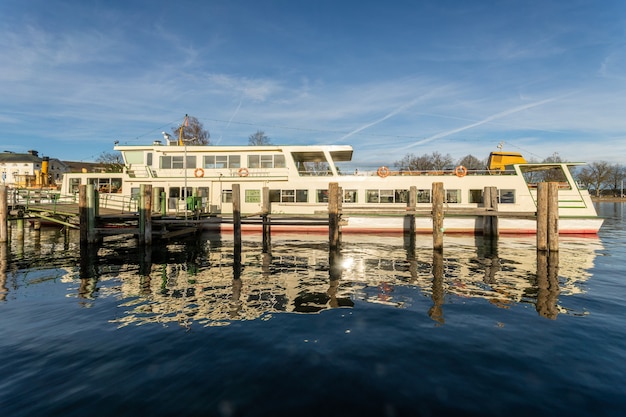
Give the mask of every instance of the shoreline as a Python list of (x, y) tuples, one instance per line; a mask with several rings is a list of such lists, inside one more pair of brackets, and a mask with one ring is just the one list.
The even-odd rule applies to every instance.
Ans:
[(594, 197), (592, 196), (591, 198), (593, 202), (626, 202), (626, 198), (614, 197)]

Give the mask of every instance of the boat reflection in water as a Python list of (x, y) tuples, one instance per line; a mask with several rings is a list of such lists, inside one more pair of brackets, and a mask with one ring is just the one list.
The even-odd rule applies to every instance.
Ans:
[[(273, 235), (271, 248), (263, 244), (259, 235), (244, 235), (242, 253), (233, 253), (233, 243), (229, 236), (205, 235), (193, 242), (175, 243), (143, 250), (129, 243), (106, 244), (81, 258), (79, 286), (70, 290), (88, 304), (102, 297), (118, 298), (121, 316), (111, 320), (119, 326), (153, 323), (213, 326), (226, 325), (238, 320), (269, 320), (276, 313), (314, 313), (333, 308), (358, 308), (376, 304), (381, 308), (409, 308), (427, 314), (438, 323), (445, 323), (445, 305), (487, 301), (497, 308), (508, 308), (517, 303), (534, 305), (540, 315), (554, 320), (558, 314), (585, 314), (565, 307), (562, 302), (564, 297), (584, 292), (585, 282), (591, 275), (596, 251), (602, 248), (599, 238), (561, 237), (559, 252), (548, 255), (537, 254), (535, 236), (500, 238), (497, 243), (473, 236), (447, 236), (443, 253), (433, 252), (431, 237), (413, 240), (396, 236), (346, 235), (338, 252), (329, 252), (327, 238), (321, 236)], [(76, 273), (64, 277), (76, 284)]]

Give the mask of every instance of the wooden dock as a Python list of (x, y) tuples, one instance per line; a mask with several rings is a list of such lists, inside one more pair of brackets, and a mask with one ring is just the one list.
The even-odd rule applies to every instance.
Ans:
[(537, 219), (537, 249), (543, 251), (558, 251), (558, 183), (540, 183), (538, 190), (538, 213), (498, 211), (497, 190), (493, 187), (485, 187), (483, 208), (444, 208), (443, 183), (433, 183), (432, 204), (431, 209), (416, 209), (416, 187), (411, 187), (407, 206), (402, 208), (396, 207), (381, 211), (380, 207), (370, 208), (366, 207), (343, 209), (341, 202), (341, 189), (337, 183), (329, 183), (329, 211), (322, 211), (310, 216), (299, 216), (272, 214), (269, 199), (269, 190), (266, 186), (263, 191), (263, 212), (250, 216), (242, 216), (239, 210), (239, 188), (233, 185), (233, 216), (187, 212), (184, 216), (167, 216), (153, 210), (152, 185), (142, 185), (139, 198), (138, 211), (131, 213), (99, 206), (97, 192), (91, 187), (84, 185), (79, 188), (79, 202), (61, 203), (57, 201), (8, 207), (5, 186), (0, 186), (0, 241), (7, 241), (6, 224), (9, 219), (31, 219), (35, 222), (46, 222), (81, 230), (81, 241), (89, 244), (96, 243), (105, 236), (128, 234), (138, 237), (140, 244), (150, 245), (153, 239), (169, 239), (192, 235), (202, 229), (211, 226), (219, 229), (221, 224), (232, 224), (236, 246), (241, 238), (241, 225), (262, 225), (264, 237), (271, 235), (271, 226), (319, 226), (328, 228), (330, 247), (338, 247), (341, 238), (342, 216), (370, 214), (388, 216), (410, 216), (409, 233), (415, 232), (415, 217), (433, 217), (433, 247), (439, 251), (443, 248), (443, 217), (483, 216), (483, 235), (498, 237), (498, 217)]

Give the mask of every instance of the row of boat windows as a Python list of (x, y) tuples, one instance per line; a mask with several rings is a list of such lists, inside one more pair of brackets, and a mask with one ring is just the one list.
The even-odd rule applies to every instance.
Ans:
[[(208, 155), (202, 156), (200, 166), (197, 165), (197, 156), (193, 155), (180, 156), (160, 156), (159, 167), (162, 169), (193, 169), (198, 168), (209, 169), (242, 168), (241, 155)], [(247, 168), (286, 168), (285, 156), (281, 154), (276, 154), (264, 155), (247, 155)]]
[[(408, 203), (409, 195), (409, 190), (371, 189), (365, 191), (365, 203)], [(270, 189), (270, 202), (289, 203), (306, 203), (310, 202), (308, 189)], [(462, 203), (462, 191), (458, 189), (444, 190), (444, 198), (446, 203)], [(509, 190), (503, 189), (498, 191), (498, 202), (504, 204), (511, 204), (515, 203), (515, 190)], [(359, 195), (357, 190), (343, 190), (343, 203), (359, 203)], [(260, 197), (261, 190), (246, 190), (244, 198), (246, 203), (252, 203), (261, 202)], [(424, 189), (422, 190), (417, 190), (417, 203), (432, 203), (431, 189)], [(468, 203), (483, 203), (483, 191), (478, 189), (476, 190), (469, 190)], [(327, 189), (316, 190), (315, 201), (319, 203), (328, 203), (328, 190)], [(232, 201), (232, 190), (224, 190), (222, 193), (222, 202), (228, 203)]]
[[(367, 189), (365, 193), (363, 203), (407, 203), (409, 198), (409, 190), (403, 189)], [(270, 189), (270, 201), (282, 203), (306, 203), (310, 202), (308, 189)], [(122, 193), (122, 178), (90, 178), (88, 183), (101, 193)], [(498, 189), (498, 202), (504, 204), (515, 204), (515, 189)], [(445, 203), (461, 203), (463, 199), (461, 189), (445, 189), (444, 193)], [(359, 193), (354, 189), (345, 189), (343, 193), (343, 203), (359, 203)], [(245, 202), (252, 203), (261, 203), (261, 190), (251, 190), (245, 190)], [(483, 203), (483, 190), (479, 189), (469, 190), (467, 202), (472, 203)], [(417, 203), (431, 203), (432, 198), (430, 189), (417, 189)], [(315, 202), (322, 203), (328, 203), (328, 189), (318, 189), (315, 193)], [(184, 187), (169, 187), (169, 198), (184, 198)], [(222, 202), (232, 202), (232, 190), (223, 190), (222, 195)], [(77, 192), (80, 184), (80, 179), (72, 177), (70, 187), (73, 192)], [(208, 188), (201, 187), (197, 189), (196, 195), (202, 197), (208, 197)], [(139, 188), (134, 188), (130, 191), (135, 195), (139, 194)], [(188, 195), (192, 195), (192, 188), (188, 187)]]

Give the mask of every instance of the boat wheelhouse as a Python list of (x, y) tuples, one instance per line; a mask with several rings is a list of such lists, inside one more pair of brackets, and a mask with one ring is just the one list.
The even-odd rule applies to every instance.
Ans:
[[(497, 187), (498, 212), (517, 216), (503, 216), (499, 223), (499, 233), (536, 233), (536, 222), (531, 218), (537, 211), (537, 181), (555, 181), (559, 183), (559, 233), (596, 234), (602, 223), (596, 212), (588, 192), (577, 185), (570, 169), (583, 163), (527, 163), (520, 154), (493, 151), (485, 170), (468, 170), (463, 167), (439, 171), (392, 170), (384, 166), (371, 170), (356, 170), (352, 164), (353, 147), (346, 145), (279, 146), (200, 146), (156, 141), (150, 145), (117, 145), (114, 149), (121, 152), (125, 167), (123, 173), (71, 173), (64, 176), (61, 194), (77, 193), (81, 184), (89, 184), (99, 191), (100, 205), (135, 211), (141, 184), (150, 184), (159, 198), (156, 210), (170, 215), (186, 213), (191, 210), (204, 216), (232, 216), (232, 184), (240, 184), (241, 215), (261, 213), (263, 189), (268, 188), (272, 214), (287, 216), (318, 216), (327, 213), (329, 183), (336, 182), (342, 189), (343, 232), (400, 232), (406, 230), (406, 211), (411, 187), (416, 189), (416, 211), (431, 209), (431, 189), (434, 182), (444, 183), (446, 210), (482, 208), (484, 187)], [(482, 231), (482, 216), (445, 216), (444, 225), (446, 233), (456, 232), (473, 233)], [(432, 233), (432, 219), (427, 215), (416, 220), (416, 233)], [(297, 231), (309, 231), (304, 225), (290, 227)], [(220, 223), (221, 228), (229, 227), (227, 223)]]

